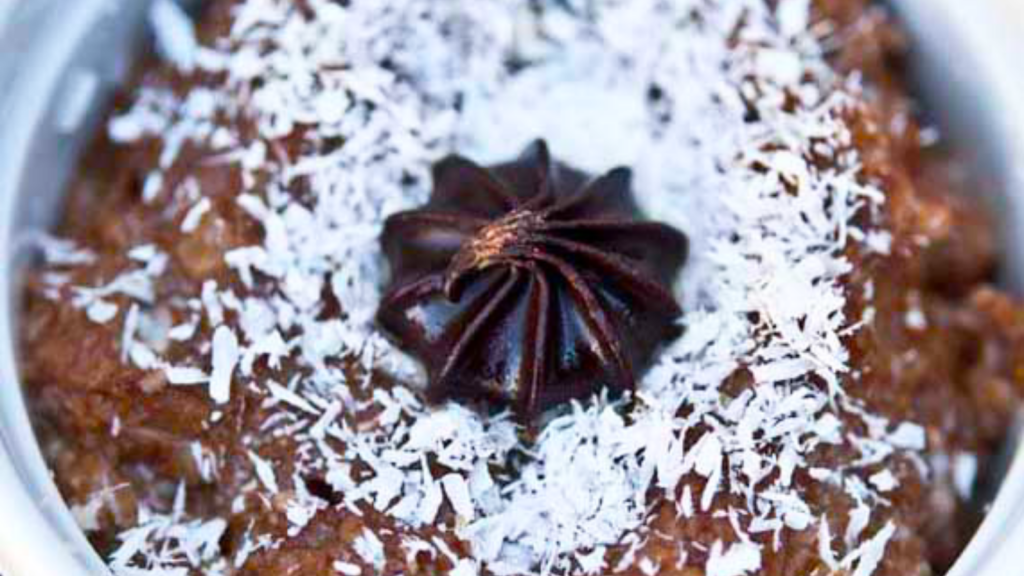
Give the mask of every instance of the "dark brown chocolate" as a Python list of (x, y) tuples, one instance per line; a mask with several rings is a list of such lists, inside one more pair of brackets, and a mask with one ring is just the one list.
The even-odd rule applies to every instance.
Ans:
[(634, 388), (639, 374), (649, 363), (659, 345), (678, 334), (676, 322), (681, 312), (670, 287), (688, 254), (688, 238), (665, 224), (642, 221), (631, 191), (631, 171), (621, 167), (595, 179), (553, 160), (543, 140), (529, 147), (518, 160), (488, 170), (455, 155), (435, 165), (433, 195), (424, 207), (395, 215), (387, 220), (382, 239), (393, 277), (378, 313), (379, 322), (403, 347), (423, 361), (430, 375), (428, 393), (435, 401), (451, 398), (511, 405), (519, 415), (529, 417), (559, 403), (586, 396), (605, 388), (616, 394)]

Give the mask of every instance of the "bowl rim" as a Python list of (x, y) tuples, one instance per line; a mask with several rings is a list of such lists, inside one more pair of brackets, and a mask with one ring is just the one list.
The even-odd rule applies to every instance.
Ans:
[[(0, 144), (0, 381), (9, 383), (0, 393), (0, 496), (9, 520), (0, 524), (0, 571), (9, 576), (66, 576), (70, 574), (112, 574), (72, 518), (46, 468), (24, 405), (19, 376), (15, 368), (13, 322), (18, 286), (14, 280), (13, 265), (15, 208), (33, 134), (46, 119), (48, 100), (33, 95), (55, 93), (66, 66), (99, 17), (109, 13), (110, 0), (81, 0), (61, 6), (60, 18), (51, 18), (35, 29), (32, 49), (19, 54), (14, 82), (0, 90), (0, 125), (4, 126)], [(948, 51), (965, 50), (972, 57), (970, 75), (987, 87), (986, 100), (1006, 121), (999, 134), (1006, 160), (1019, 159), (1024, 167), (1024, 82), (1018, 80), (1012, 57), (1024, 44), (1011, 31), (1011, 24), (1024, 25), (1006, 6), (985, 5), (955, 0), (899, 0), (894, 2), (920, 40), (936, 45), (946, 43)], [(998, 576), (1014, 572), (1021, 554), (1012, 544), (1024, 541), (1024, 448), (1016, 456), (990, 512), (947, 576)], [(1017, 221), (1024, 222), (1024, 196), (1017, 205)], [(1024, 169), (1011, 176), (1024, 190)], [(0, 32), (6, 34), (12, 22), (0, 20)]]
[[(895, 3), (907, 22), (917, 22), (912, 31), (918, 40), (945, 47), (946, 62), (956, 62), (949, 72), (949, 81), (964, 81), (962, 66), (969, 63), (971, 76), (988, 87), (988, 102), (1001, 118), (995, 132), (1002, 138), (1005, 167), (1008, 171), (1004, 185), (1011, 188), (1004, 195), (1018, 197), (1016, 204), (1010, 206), (1010, 221), (1024, 223), (1024, 82), (1012, 58), (1024, 52), (1024, 40), (1017, 31), (1024, 28), (1022, 13), (1008, 2), (990, 2), (983, 7), (976, 3), (953, 0), (903, 0)], [(1020, 572), (1021, 550), (1013, 545), (1024, 545), (1024, 446), (1018, 437), (1018, 451), (985, 518), (946, 576), (999, 576)], [(1024, 232), (1024, 226), (1007, 231), (1010, 246), (1023, 246)], [(1019, 292), (1024, 275), (1019, 267), (1012, 281)], [(957, 59), (956, 49), (963, 47), (973, 58)], [(951, 30), (956, 30), (959, 37), (948, 43)], [(1024, 436), (1019, 426), (1007, 432)]]
[(0, 30), (6, 35), (18, 32), (33, 37), (33, 49), (20, 51), (19, 58), (7, 62), (9, 83), (0, 94), (0, 121), (5, 127), (0, 143), (0, 272), (0, 381), (14, 384), (2, 388), (0, 407), (0, 491), (8, 517), (18, 520), (0, 526), (0, 569), (8, 576), (57, 576), (73, 574), (112, 574), (73, 519), (46, 467), (26, 410), (15, 360), (14, 323), (18, 287), (13, 269), (17, 247), (14, 233), (17, 196), (33, 135), (47, 120), (48, 99), (30, 96), (34, 94), (54, 94), (57, 90), (67, 63), (71, 61), (77, 48), (100, 18), (110, 14), (110, 3), (105, 0), (82, 0), (61, 7), (62, 11), (46, 10), (32, 2), (14, 6)]

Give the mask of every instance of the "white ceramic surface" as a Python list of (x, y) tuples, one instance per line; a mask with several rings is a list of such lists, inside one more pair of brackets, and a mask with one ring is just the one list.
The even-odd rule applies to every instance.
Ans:
[[(10, 13), (11, 0), (0, 0), (0, 384), (0, 573), (9, 576), (62, 576), (110, 574), (102, 562), (88, 545), (54, 487), (39, 452), (25, 412), (14, 363), (14, 341), (19, 268), (25, 261), (18, 239), (35, 229), (45, 228), (55, 214), (63, 184), (82, 145), (95, 128), (96, 114), (67, 116), (68, 102), (94, 88), (96, 109), (102, 109), (103, 96), (121, 79), (144, 25), (145, 0), (25, 0)], [(1011, 257), (1005, 282), (1024, 294), (1024, 175), (1024, 88), (1017, 59), (1024, 56), (1024, 20), (1024, 4), (985, 3), (974, 0), (895, 0), (922, 47), (919, 60), (928, 92), (940, 95), (934, 104), (944, 123), (960, 142), (969, 142), (979, 171), (1006, 192), (994, 200), (1002, 217), (1003, 240)], [(1024, 458), (1017, 458), (990, 515), (950, 576), (1008, 576), (1024, 573)]]

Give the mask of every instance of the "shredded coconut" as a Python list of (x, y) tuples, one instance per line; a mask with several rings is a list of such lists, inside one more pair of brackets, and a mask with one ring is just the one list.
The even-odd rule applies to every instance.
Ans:
[(713, 545), (707, 567), (707, 576), (741, 576), (754, 572), (760, 568), (760, 552), (757, 546), (747, 543), (741, 543), (730, 546), (727, 550), (723, 551), (723, 546), (721, 542), (717, 542)]
[(172, 0), (156, 0), (150, 12), (152, 26), (156, 33), (158, 47), (162, 56), (186, 72), (192, 71), (195, 65), (197, 43), (192, 22), (188, 16), (178, 4)]
[[(209, 346), (211, 371), (171, 366), (135, 339), (142, 305), (152, 304), (152, 280), (163, 271), (151, 261), (143, 272), (128, 272), (107, 287), (78, 289), (78, 301), (95, 321), (111, 322), (117, 311), (101, 299), (122, 293), (134, 301), (124, 320), (124, 345), (135, 363), (164, 370), (172, 384), (207, 384), (216, 404), (232, 401), (232, 384), (266, 392), (273, 414), (264, 426), (268, 434), (288, 434), (301, 444), (296, 469), (322, 471), (350, 509), (368, 505), (410, 528), (434, 523), (447, 502), (458, 518), (455, 534), (469, 542), (472, 558), (455, 560), (457, 574), (476, 574), (480, 565), (497, 574), (602, 572), (610, 545), (626, 549), (623, 560), (657, 572), (638, 535), (650, 519), (654, 486), (688, 519), (700, 513), (729, 519), (738, 542), (692, 543), (706, 553), (708, 576), (743, 576), (761, 568), (763, 549), (750, 535), (817, 529), (823, 562), (871, 576), (895, 530), (891, 524), (864, 542), (870, 509), (899, 484), (890, 473), (864, 477), (864, 469), (925, 445), (923, 428), (873, 416), (842, 389), (851, 367), (842, 341), (862, 320), (846, 318), (842, 278), (851, 271), (847, 247), (886, 252), (885, 231), (857, 228), (854, 217), (875, 214), (884, 201), (883, 193), (865, 180), (842, 115), (859, 104), (859, 86), (831, 72), (810, 22), (808, 0), (719, 2), (645, 0), (543, 1), (514, 0), (367, 2), (244, 0), (235, 7), (230, 35), (211, 46), (197, 45), (192, 24), (170, 1), (162, 0), (151, 13), (160, 52), (184, 74), (194, 69), (224, 77), (224, 84), (177, 95), (161, 88), (143, 88), (133, 107), (109, 123), (109, 135), (119, 143), (159, 137), (162, 157), (142, 187), (145, 202), (156, 202), (165, 191), (165, 173), (188, 141), (215, 152), (214, 161), (238, 166), (246, 189), (236, 204), (263, 229), (263, 243), (232, 249), (224, 258), (249, 293), (237, 293), (210, 280), (196, 296), (195, 313), (216, 330), (206, 343), (194, 322), (171, 329), (173, 340)], [(485, 418), (457, 404), (428, 408), (416, 395), (420, 369), (376, 332), (372, 320), (386, 273), (378, 242), (384, 218), (427, 198), (431, 163), (453, 149), (484, 162), (506, 160), (538, 136), (547, 137), (557, 157), (589, 171), (629, 164), (644, 209), (690, 235), (693, 255), (678, 283), (686, 333), (666, 350), (644, 379), (627, 416), (623, 401), (577, 404), (547, 422), (535, 442), (526, 445), (506, 416)], [(208, 540), (222, 525), (147, 515), (111, 560), (124, 575), (136, 554), (145, 554), (150, 566), (209, 563), (217, 548)], [(844, 536), (850, 554), (838, 561), (826, 523), (792, 480), (799, 471), (843, 489), (859, 504)], [(357, 401), (366, 385), (331, 365), (341, 355), (355, 358), (364, 374), (386, 371), (407, 384), (373, 390), (371, 400)], [(262, 357), (272, 366), (289, 357), (304, 369), (291, 383), (260, 380), (251, 367)], [(812, 452), (846, 443), (860, 458), (841, 469), (810, 468)], [(258, 446), (249, 453), (262, 493), (278, 493), (277, 463), (258, 454)], [(384, 544), (368, 529), (353, 544), (361, 559), (380, 570), (386, 560)], [(194, 232), (212, 206), (195, 197), (180, 229)], [(723, 383), (744, 371), (754, 382), (735, 398), (725, 395)], [(288, 519), (299, 530), (320, 508), (316, 505), (289, 508)], [(276, 142), (301, 128), (304, 147), (290, 156)], [(323, 291), (329, 290), (345, 312), (337, 318), (321, 315)], [(373, 411), (373, 426), (351, 426), (344, 414)], [(50, 243), (59, 259), (85, 263), (87, 256)], [(224, 118), (256, 126), (257, 139), (234, 131)], [(243, 551), (274, 545), (251, 533)], [(861, 420), (868, 437), (844, 428), (847, 419)], [(300, 203), (290, 190), (300, 182), (309, 195)], [(355, 575), (356, 566), (336, 561), (337, 572)], [(155, 539), (178, 542), (169, 548), (153, 548)], [(431, 461), (447, 470), (435, 478)], [(338, 454), (325, 439), (347, 447)], [(370, 472), (356, 478), (356, 463)]]
[(156, 514), (142, 507), (137, 526), (119, 534), (120, 546), (110, 555), (110, 566), (116, 576), (187, 576), (191, 569), (203, 569), (204, 573), (214, 576), (226, 574), (227, 563), (220, 555), (220, 540), (228, 525), (222, 519), (202, 520), (183, 520), (179, 510), (170, 515)]
[(216, 403), (225, 404), (230, 398), (230, 393), (232, 377), (237, 365), (240, 355), (238, 339), (230, 328), (221, 325), (214, 333), (213, 340), (212, 361), (213, 369), (210, 379), (210, 396)]

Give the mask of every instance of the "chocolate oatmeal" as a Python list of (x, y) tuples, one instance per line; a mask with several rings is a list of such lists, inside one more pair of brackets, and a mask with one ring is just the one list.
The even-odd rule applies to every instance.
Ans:
[[(944, 572), (956, 558), (979, 520), (970, 499), (1024, 394), (1024, 306), (991, 284), (999, 264), (992, 222), (941, 131), (925, 125), (905, 79), (907, 40), (888, 12), (865, 0), (600, 1), (513, 0), (445, 1), (213, 0), (195, 17), (162, 0), (153, 9), (157, 52), (119, 97), (70, 189), (62, 221), (27, 281), (21, 320), (21, 369), (42, 448), (73, 514), (116, 574), (236, 575), (345, 574), (788, 576), (924, 576)], [(385, 331), (378, 312), (390, 282), (450, 263), (416, 243), (404, 264), (390, 269), (381, 240), (389, 216), (437, 206), (437, 163), (456, 153), (488, 167), (512, 161), (528, 143), (543, 138), (563, 165), (593, 175), (628, 166), (636, 211), (612, 202), (594, 213), (644, 215), (678, 231), (661, 246), (570, 229), (571, 248), (519, 243), (512, 266), (541, 266), (576, 314), (529, 313), (489, 339), (461, 316), (425, 316), (413, 305), (390, 318), (407, 332)], [(537, 406), (500, 374), (527, 350), (558, 361), (522, 360), (550, 396)], [(451, 357), (460, 359), (459, 385), (493, 394), (427, 394)], [(437, 326), (456, 326), (460, 340), (443, 354), (413, 349)], [(558, 248), (611, 272), (579, 276), (545, 251)], [(407, 232), (395, 242), (451, 241), (442, 225)], [(499, 302), (551, 303), (540, 288)], [(641, 294), (662, 299), (665, 316), (650, 317)], [(640, 257), (666, 260), (642, 276)], [(472, 214), (476, 197), (460, 196), (458, 206)], [(482, 297), (470, 317), (488, 319)], [(495, 397), (528, 405), (517, 413)], [(579, 244), (604, 248), (596, 258)]]

